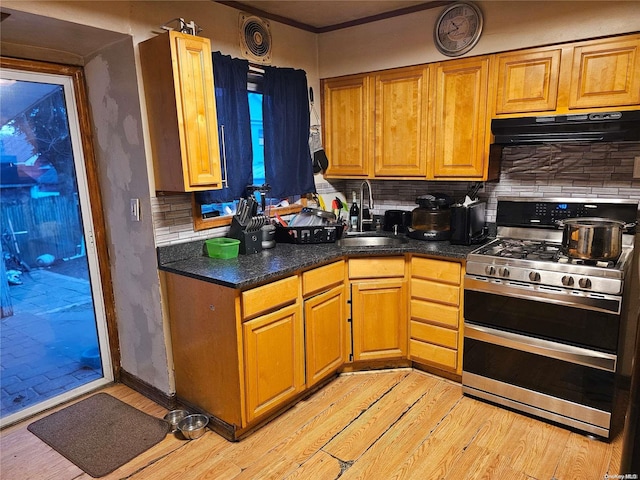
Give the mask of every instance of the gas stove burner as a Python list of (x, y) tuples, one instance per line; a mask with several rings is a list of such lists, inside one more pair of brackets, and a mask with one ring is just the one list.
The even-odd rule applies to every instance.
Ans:
[(560, 263), (576, 265), (580, 265), (593, 266), (601, 268), (613, 268), (617, 265), (615, 261), (581, 259), (577, 258), (571, 258), (561, 253), (557, 260), (559, 264)]
[(481, 253), (485, 255), (490, 255), (505, 258), (551, 261), (556, 261), (560, 251), (559, 245), (543, 241), (512, 239), (501, 239)]

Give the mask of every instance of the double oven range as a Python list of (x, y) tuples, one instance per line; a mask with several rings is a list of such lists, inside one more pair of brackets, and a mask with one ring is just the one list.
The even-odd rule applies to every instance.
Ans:
[(617, 259), (605, 262), (568, 258), (562, 246), (562, 230), (558, 228), (558, 220), (577, 217), (598, 217), (632, 223), (636, 221), (638, 202), (627, 200), (546, 199), (500, 198), (497, 207), (497, 238), (468, 255), (464, 291), (464, 312), (465, 322), (462, 384), (464, 393), (603, 437), (609, 438), (619, 357), (625, 279), (633, 256), (634, 234), (623, 234), (621, 253)]

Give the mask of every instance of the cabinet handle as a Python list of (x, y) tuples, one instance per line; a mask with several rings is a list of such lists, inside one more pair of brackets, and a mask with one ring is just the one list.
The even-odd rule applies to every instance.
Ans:
[(220, 127), (220, 137), (222, 145), (222, 155), (223, 169), (222, 188), (228, 188), (227, 173), (227, 166), (226, 147), (224, 127), (223, 123)]

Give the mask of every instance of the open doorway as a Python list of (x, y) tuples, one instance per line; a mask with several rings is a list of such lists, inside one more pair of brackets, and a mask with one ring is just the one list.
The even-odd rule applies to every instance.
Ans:
[(0, 191), (2, 256), (0, 282), (1, 291), (0, 348), (1, 425), (5, 426), (112, 381), (113, 377), (104, 298), (92, 201), (96, 196), (97, 185), (88, 181), (85, 157), (86, 141), (80, 126), (88, 124), (78, 103), (77, 93), (78, 69), (50, 66), (44, 69), (35, 64), (31, 70), (4, 68), (0, 69), (0, 158), (1, 162)]

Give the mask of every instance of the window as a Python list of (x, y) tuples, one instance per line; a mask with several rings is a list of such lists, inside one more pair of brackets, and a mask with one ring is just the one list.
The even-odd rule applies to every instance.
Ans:
[[(252, 166), (253, 186), (257, 188), (266, 184), (265, 167), (263, 118), (262, 113), (263, 97), (260, 84), (261, 76), (251, 72), (247, 83), (253, 157)], [(193, 204), (194, 218), (194, 230), (200, 230), (229, 224), (231, 216), (235, 213), (239, 198), (231, 202), (203, 204), (199, 205), (194, 200)], [(291, 213), (299, 210), (302, 206), (293, 204), (302, 197), (296, 196), (285, 199), (275, 198), (270, 198), (267, 193), (264, 204), (272, 209), (277, 206), (279, 213), (284, 214)], [(259, 203), (262, 203), (263, 191), (257, 190), (253, 193)]]

